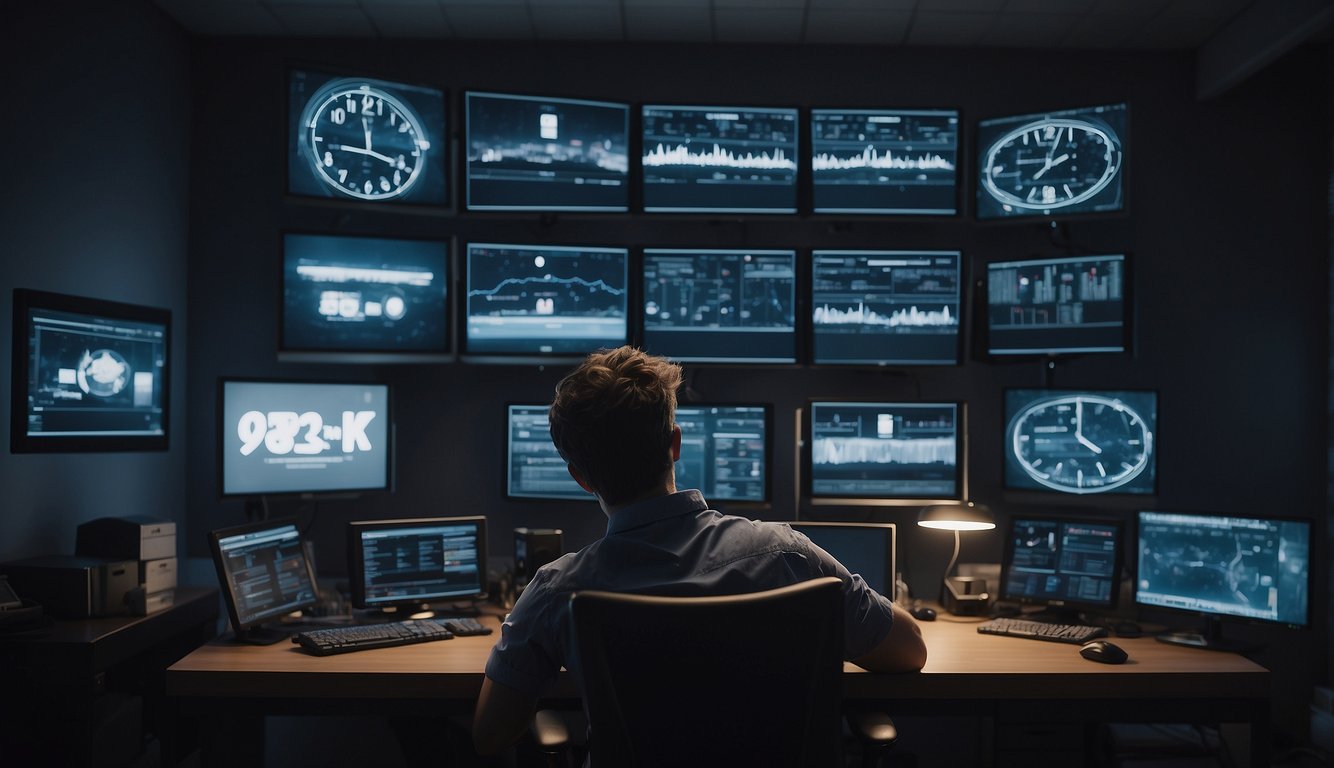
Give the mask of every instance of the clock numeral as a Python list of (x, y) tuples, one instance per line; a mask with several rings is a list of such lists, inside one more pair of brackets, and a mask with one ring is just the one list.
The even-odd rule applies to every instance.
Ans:
[(376, 99), (376, 116), (383, 116), (383, 108), (384, 104), (383, 99)]
[(368, 94), (363, 96), (362, 103), (362, 111), (369, 114), (375, 105), (376, 99), (370, 95)]
[(405, 157), (401, 154), (397, 156), (396, 167), (399, 169), (404, 169), (406, 166)]
[(398, 186), (402, 184), (401, 177), (401, 173), (399, 170), (395, 170), (393, 174), (393, 185)]
[(341, 125), (346, 122), (346, 112), (341, 108), (334, 108), (330, 114), (330, 119), (334, 124)]
[(334, 162), (333, 157), (331, 152), (327, 151), (324, 156), (323, 162), (326, 167), (332, 167)]
[(380, 189), (385, 192), (389, 192), (392, 188), (389, 181), (385, 177), (381, 176), (380, 179)]
[(373, 186), (371, 181), (367, 180), (364, 184), (363, 190), (365, 194), (372, 194), (373, 190)]
[(411, 125), (406, 121), (398, 126), (399, 133), (406, 133), (411, 129)]
[(390, 117), (389, 123), (392, 127), (397, 124), (398, 112), (391, 112)]
[(347, 175), (348, 173), (347, 169), (340, 169), (338, 174), (339, 178), (339, 182), (342, 183), (346, 182)]
[(357, 114), (357, 109), (358, 103), (356, 99), (351, 97), (346, 100), (346, 110), (348, 114)]

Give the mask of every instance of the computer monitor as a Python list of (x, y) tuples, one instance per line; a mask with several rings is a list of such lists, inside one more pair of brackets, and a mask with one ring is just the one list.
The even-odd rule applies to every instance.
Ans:
[(749, 363), (795, 363), (797, 358), (795, 322), (796, 318), (796, 252), (781, 250), (645, 249), (643, 257), (643, 336), (645, 351), (684, 362)]
[(797, 204), (798, 110), (793, 108), (646, 105), (642, 107), (642, 131), (643, 205), (646, 212), (796, 213)]
[(1157, 394), (1151, 391), (1105, 390), (1045, 390), (1009, 389), (1004, 394), (1004, 411), (1007, 425), (1004, 437), (1004, 476), (1006, 488), (1081, 495), (1096, 494), (1154, 494), (1156, 487)]
[(569, 473), (565, 461), (560, 455), (551, 439), (547, 404), (511, 404), (507, 406), (506, 481), (506, 496), (513, 499), (540, 499), (594, 501), (595, 497), (580, 486)]
[(243, 496), (344, 494), (374, 490), (389, 490), (392, 485), (392, 425), (388, 384), (224, 379), (219, 382), (218, 446), (221, 494), (225, 497)]
[(614, 348), (627, 343), (628, 271), (626, 248), (575, 247), (470, 243), (467, 247), (465, 286), (463, 354), (480, 358), (543, 359), (555, 356), (578, 357), (603, 347)]
[(445, 206), (448, 200), (446, 115), (444, 93), (439, 89), (358, 76), (349, 77), (293, 68), (288, 75), (288, 192), (292, 195), (385, 205), (403, 204)]
[(995, 262), (987, 265), (986, 351), (993, 356), (1048, 356), (1099, 353), (1121, 353), (1129, 350), (1130, 311), (1129, 286), (1125, 254)]
[(763, 404), (720, 404), (684, 403), (677, 406), (676, 421), (682, 431), (682, 444), (680, 457), (675, 466), (677, 489), (699, 489), (709, 502), (762, 503), (770, 502), (771, 454), (771, 407)]
[(1142, 511), (1138, 513), (1138, 562), (1135, 599), (1139, 606), (1187, 611), (1204, 617), (1207, 628), (1201, 633), (1170, 633), (1158, 638), (1163, 641), (1192, 646), (1230, 650), (1241, 648), (1241, 644), (1221, 636), (1221, 619), (1227, 618), (1301, 627), (1310, 625), (1311, 567), (1311, 520), (1207, 513)]
[(629, 180), (628, 104), (483, 92), (468, 92), (465, 97), (466, 127), (466, 205), (469, 210), (520, 211), (524, 210), (627, 211)]
[(977, 130), (978, 152), (977, 215), (979, 219), (1051, 217), (1122, 211), (1125, 206), (1125, 168), (1127, 117), (1126, 103), (996, 118), (980, 121)]
[(164, 450), (168, 447), (171, 315), (169, 310), (18, 288), (14, 292), (11, 401), (11, 452)]
[(365, 609), (382, 609), (401, 606), (422, 607), (436, 602), (480, 598), (486, 594), (487, 562), (486, 518), (481, 516), (354, 521), (348, 524), (349, 574), (354, 607)]
[(802, 533), (841, 563), (852, 573), (859, 576), (874, 590), (892, 601), (896, 599), (896, 525), (892, 523), (861, 523), (800, 521), (788, 523), (793, 529)]
[(815, 213), (950, 215), (957, 214), (957, 200), (959, 113), (954, 110), (857, 109), (811, 109), (813, 209)]
[(888, 366), (957, 365), (960, 358), (961, 256), (958, 251), (863, 251), (817, 250), (812, 253), (812, 353), (815, 364)]
[(275, 519), (216, 530), (209, 535), (211, 551), (236, 641), (257, 644), (272, 644), (287, 637), (286, 633), (262, 627), (263, 623), (275, 621), (285, 615), (318, 605), (318, 591), (314, 572), (295, 521), (291, 519)]
[(436, 241), (289, 233), (283, 236), (283, 269), (279, 361), (292, 362), (387, 363), (438, 362), (447, 361), (450, 348), (447, 302), (449, 278), (447, 242)]
[(1119, 520), (1042, 516), (1017, 513), (1010, 521), (1004, 546), (999, 596), (1002, 600), (1047, 606), (1046, 614), (1064, 623), (1079, 623), (1078, 613), (1082, 611), (1109, 611), (1117, 606), (1122, 568), (1123, 526)]
[(801, 447), (804, 491), (812, 504), (919, 504), (935, 500), (956, 500), (964, 496), (964, 409), (961, 403), (875, 402), (818, 401), (809, 403), (803, 415)]

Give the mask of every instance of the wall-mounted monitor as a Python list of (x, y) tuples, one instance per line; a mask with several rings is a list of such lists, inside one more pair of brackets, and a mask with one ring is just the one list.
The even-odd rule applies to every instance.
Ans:
[(795, 322), (796, 282), (796, 251), (687, 249), (645, 249), (643, 259), (643, 340), (646, 351), (684, 362), (751, 363), (795, 363), (797, 358)]
[(1079, 623), (1078, 611), (1106, 611), (1116, 607), (1120, 589), (1123, 541), (1121, 521), (1108, 520), (1016, 514), (1010, 521), (1004, 546), (1000, 593), (1001, 600), (1046, 606), (1048, 612), (1059, 620)]
[(482, 516), (353, 521), (347, 524), (349, 577), (354, 606), (365, 609), (428, 605), (432, 603), (483, 597), (487, 590), (487, 555), (486, 518)]
[(464, 338), (461, 351), (467, 355), (519, 358), (574, 357), (605, 347), (617, 347), (627, 343), (628, 271), (627, 249), (615, 248), (470, 243), (467, 247), (464, 307)]
[(210, 531), (210, 548), (233, 630), (238, 641), (256, 644), (273, 644), (287, 637), (280, 629), (263, 627), (264, 623), (275, 623), (288, 614), (315, 606), (320, 602), (314, 570), (307, 556), (300, 533), (294, 519), (275, 519)]
[(1125, 206), (1125, 170), (1127, 147), (1127, 106), (1123, 103), (1103, 106), (995, 118), (981, 121), (977, 128), (977, 218), (992, 219), (1064, 216), (1122, 211)]
[(171, 314), (169, 310), (17, 288), (14, 293), (11, 397), (11, 452), (166, 450), (168, 446)]
[(957, 214), (959, 112), (952, 110), (832, 109), (811, 109), (813, 209), (815, 213), (934, 215)]
[(357, 76), (350, 77), (293, 68), (288, 75), (288, 193), (293, 195), (370, 203), (445, 206), (448, 200), (446, 111), (444, 93), (435, 88)]
[(544, 499), (594, 501), (595, 497), (583, 489), (568, 472), (566, 463), (557, 450), (551, 438), (548, 414), (550, 405), (544, 404), (510, 404), (507, 408), (506, 479), (506, 496), (515, 499)]
[(465, 97), (466, 148), (466, 205), (469, 210), (524, 211), (627, 211), (629, 206), (629, 108), (627, 104), (558, 98), (468, 91)]
[(218, 445), (220, 488), (222, 496), (312, 495), (341, 494), (392, 488), (392, 428), (389, 387), (385, 384), (224, 379), (219, 382), (218, 413)]
[(957, 500), (965, 495), (963, 406), (959, 403), (873, 402), (818, 401), (809, 403), (803, 415), (803, 437), (801, 443), (804, 492), (813, 504), (863, 504), (924, 503), (928, 500)]
[(676, 484), (679, 489), (698, 488), (709, 502), (764, 503), (770, 500), (771, 455), (771, 408), (766, 405), (710, 404), (684, 403), (677, 406), (676, 421), (682, 431), (681, 455), (675, 466)]
[(449, 278), (447, 242), (436, 241), (289, 233), (283, 237), (283, 264), (279, 359), (286, 361), (395, 363), (447, 361), (450, 348), (447, 297)]
[(1157, 393), (1148, 391), (1009, 389), (1004, 394), (1004, 409), (1007, 426), (1004, 437), (1004, 475), (1006, 488), (1045, 491), (1077, 495), (1114, 493), (1119, 494), (1151, 494), (1156, 491)]
[(646, 212), (796, 213), (797, 204), (798, 109), (790, 108), (644, 105), (642, 111), (643, 206)]
[(816, 251), (812, 255), (812, 360), (817, 364), (850, 365), (956, 365), (960, 357), (961, 257), (958, 251)]
[(1126, 352), (1129, 348), (1130, 313), (1129, 284), (1125, 254), (995, 262), (987, 265), (986, 349), (988, 354), (1000, 356), (1089, 354)]

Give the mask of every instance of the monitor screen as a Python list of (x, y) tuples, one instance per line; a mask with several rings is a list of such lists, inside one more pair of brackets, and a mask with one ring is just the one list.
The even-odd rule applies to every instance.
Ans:
[(699, 489), (708, 501), (751, 502), (760, 503), (769, 501), (770, 449), (770, 408), (763, 405), (709, 405), (692, 403), (677, 405), (676, 422), (682, 430), (681, 456), (674, 467), (677, 489)]
[(962, 406), (956, 403), (811, 402), (807, 410), (803, 457), (808, 495), (814, 503), (848, 503), (858, 500), (876, 504), (894, 500), (957, 499), (962, 495), (963, 462), (962, 445)]
[(467, 248), (464, 352), (475, 355), (546, 356), (554, 355), (579, 356), (600, 348), (624, 346), (628, 337), (627, 310), (627, 249), (618, 248), (571, 247), (470, 243)]
[(570, 475), (565, 461), (560, 455), (551, 439), (548, 417), (549, 404), (512, 404), (508, 406), (507, 475), (507, 496), (513, 498), (595, 500), (594, 496), (583, 489)]
[(318, 604), (318, 594), (315, 577), (296, 524), (290, 520), (271, 520), (213, 531), (210, 535), (212, 554), (234, 631), (241, 633), (264, 622)]
[(1096, 353), (1119, 353), (1127, 351), (1129, 302), (1127, 298), (1126, 259), (1123, 254), (997, 262), (987, 265), (987, 352), (992, 355), (1050, 355)]
[(894, 523), (845, 523), (804, 521), (790, 523), (791, 528), (805, 535), (815, 544), (835, 558), (852, 573), (860, 576), (875, 592), (895, 601), (896, 565), (896, 527)]
[(1122, 525), (1119, 521), (1072, 519), (1018, 515), (1011, 519), (1004, 551), (1000, 593), (1002, 599), (1024, 603), (1036, 603), (1073, 608), (1096, 608), (1107, 609), (1115, 607), (1119, 593), (1122, 557)]
[(798, 109), (768, 108), (645, 105), (642, 109), (643, 204), (646, 212), (719, 212), (792, 213), (797, 212)]
[(1078, 495), (1103, 493), (1152, 494), (1155, 490), (1157, 399), (1155, 392), (1132, 391), (1016, 390), (1005, 391), (1005, 484), (1007, 488), (1049, 491)]
[(1125, 207), (1124, 176), (1126, 146), (1127, 108), (1125, 103), (1112, 105), (982, 120), (977, 127), (978, 153), (977, 216), (981, 219), (1040, 217), (1120, 211)]
[(813, 207), (815, 213), (852, 213), (926, 215), (952, 215), (957, 213), (958, 111), (951, 110), (815, 109), (811, 110)]
[(467, 148), (467, 208), (471, 210), (548, 210), (627, 211), (629, 183), (628, 104), (479, 92), (468, 92), (465, 97)]
[(391, 421), (388, 384), (239, 380), (221, 380), (219, 402), (219, 445), (221, 492), (223, 496), (340, 493), (368, 490), (388, 490), (391, 486)]
[(294, 195), (363, 202), (444, 206), (447, 202), (445, 96), (441, 90), (363, 77), (346, 77), (301, 70), (289, 71), (288, 164), (288, 192)]
[(14, 295), (12, 366), (11, 452), (165, 450), (168, 446), (169, 361), (171, 313), (167, 310), (16, 288)]
[(813, 361), (818, 364), (876, 365), (956, 365), (960, 356), (960, 252), (856, 251), (814, 251), (812, 255), (812, 289)]
[(445, 360), (449, 350), (448, 317), (446, 303), (449, 278), (446, 242), (288, 233), (284, 235), (280, 360), (346, 362), (421, 362)]
[(348, 523), (349, 569), (354, 605), (359, 608), (378, 608), (401, 605), (417, 605), (443, 600), (480, 597), (486, 593), (486, 535), (485, 516), (361, 521)]
[(795, 306), (795, 251), (667, 249), (645, 249), (643, 259), (644, 311), (644, 348), (649, 352), (685, 362), (796, 363)]

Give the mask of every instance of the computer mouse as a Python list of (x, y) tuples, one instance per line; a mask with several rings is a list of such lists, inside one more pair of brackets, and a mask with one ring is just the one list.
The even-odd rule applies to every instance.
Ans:
[(1079, 651), (1080, 655), (1087, 659), (1106, 664), (1121, 664), (1128, 660), (1128, 655), (1122, 648), (1110, 642), (1103, 640), (1093, 640), (1083, 645)]
[(937, 614), (935, 610), (929, 607), (921, 606), (910, 610), (910, 614), (916, 619), (920, 621), (933, 621), (937, 619)]

